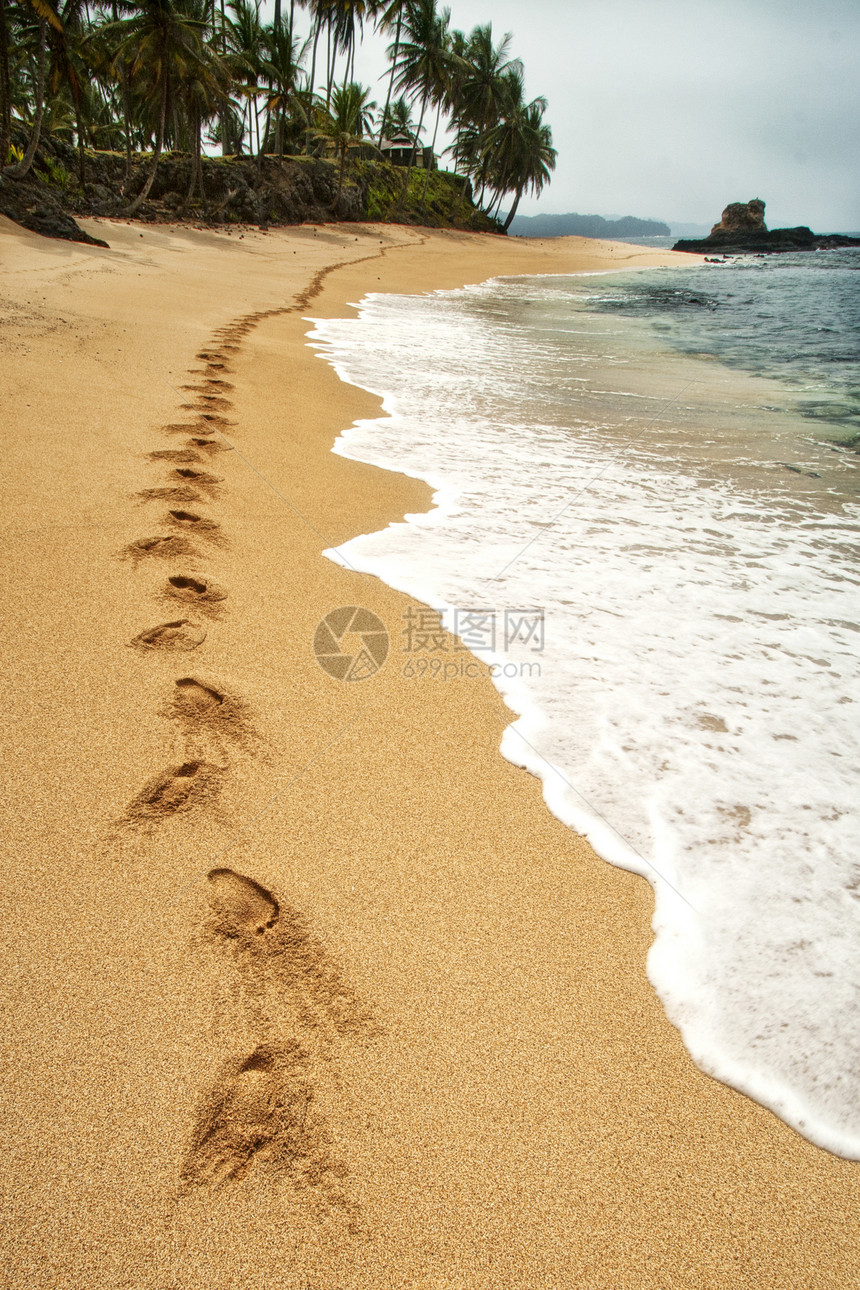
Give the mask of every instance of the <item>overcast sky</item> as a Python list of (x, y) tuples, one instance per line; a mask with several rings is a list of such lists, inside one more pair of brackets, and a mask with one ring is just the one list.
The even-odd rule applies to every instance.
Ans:
[[(496, 35), (513, 32), (513, 52), (524, 60), (528, 98), (544, 95), (559, 159), (552, 182), (538, 201), (523, 199), (522, 214), (575, 212), (648, 217), (712, 224), (728, 202), (760, 197), (767, 203), (766, 220), (771, 227), (807, 223), (817, 231), (860, 230), (860, 1), (849, 0), (450, 0), (453, 26), (465, 31), (491, 20)], [(376, 83), (386, 64), (384, 40), (367, 34), (356, 64), (357, 79), (372, 83), (382, 105), (385, 90)]]

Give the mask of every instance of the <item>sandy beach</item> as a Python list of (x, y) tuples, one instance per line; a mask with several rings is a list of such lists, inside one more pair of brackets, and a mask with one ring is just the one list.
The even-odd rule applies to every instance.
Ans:
[[(860, 1168), (814, 1147), (762, 1107), (697, 1070), (645, 976), (653, 898), (647, 881), (607, 865), (546, 810), (537, 780), (502, 759), (498, 745), (510, 716), (484, 669), (445, 684), (404, 677), (396, 658), (407, 599), (374, 579), (339, 568), (320, 552), (431, 505), (427, 485), (331, 454), (333, 439), (357, 418), (378, 415), (379, 400), (342, 382), (306, 343), (310, 317), (340, 317), (368, 291), (425, 292), (508, 274), (566, 273), (683, 262), (687, 257), (574, 238), (537, 242), (367, 224), (221, 232), (92, 220), (84, 225), (110, 249), (44, 240), (0, 218), (0, 342), (5, 466), (3, 676), (6, 758), (3, 944), (3, 1224), (0, 1283), (13, 1287), (278, 1290), (585, 1288), (652, 1290), (849, 1287), (860, 1279)], [(319, 621), (342, 606), (361, 606), (382, 620), (391, 640), (389, 664), (358, 685), (341, 682), (320, 667), (313, 649)]]

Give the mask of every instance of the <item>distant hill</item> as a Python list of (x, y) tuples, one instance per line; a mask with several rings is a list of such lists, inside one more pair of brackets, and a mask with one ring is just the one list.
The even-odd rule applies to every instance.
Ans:
[(671, 232), (669, 225), (659, 221), (628, 216), (618, 219), (609, 219), (596, 215), (584, 215), (570, 213), (558, 215), (515, 216), (508, 231), (513, 235), (534, 238), (548, 238), (571, 235), (597, 238), (622, 240), (634, 237), (669, 236)]

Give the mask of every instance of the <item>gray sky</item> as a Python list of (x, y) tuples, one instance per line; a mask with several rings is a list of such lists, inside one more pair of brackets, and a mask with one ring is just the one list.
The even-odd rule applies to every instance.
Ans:
[[(769, 226), (809, 224), (817, 231), (860, 230), (860, 8), (859, 0), (529, 0), (449, 0), (453, 26), (465, 31), (491, 20), (496, 35), (513, 32), (513, 52), (524, 60), (527, 96), (544, 95), (559, 157), (552, 183), (537, 202), (524, 198), (520, 211), (631, 214), (674, 221), (714, 222), (727, 202), (762, 197)], [(368, 34), (356, 65), (357, 78), (373, 85), (381, 106), (385, 89), (375, 83), (385, 67), (384, 41)]]

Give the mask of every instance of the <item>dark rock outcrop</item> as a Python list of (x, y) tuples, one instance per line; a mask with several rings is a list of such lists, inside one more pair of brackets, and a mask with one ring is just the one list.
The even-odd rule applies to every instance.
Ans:
[[(202, 162), (202, 192), (197, 188), (189, 202), (190, 156), (167, 152), (161, 157), (148, 198), (137, 210), (136, 219), (146, 222), (174, 222), (186, 220), (198, 226), (255, 224), (263, 228), (284, 225), (393, 219), (398, 223), (499, 232), (500, 225), (473, 206), (469, 182), (441, 171), (431, 171), (424, 201), (425, 171), (413, 170), (408, 199), (400, 206), (405, 170), (381, 161), (352, 159), (341, 186), (338, 165), (325, 157), (203, 157)], [(48, 138), (41, 144), (31, 173), (22, 181), (0, 173), (0, 212), (35, 232), (91, 243), (99, 242), (80, 229), (73, 216), (120, 217), (143, 185), (151, 162), (147, 156), (135, 156), (127, 182), (125, 155), (113, 152), (85, 152), (86, 188), (78, 183), (78, 152), (67, 143)]]
[(768, 230), (764, 220), (765, 203), (757, 198), (747, 203), (732, 203), (724, 209), (720, 222), (714, 225), (709, 236), (704, 239), (682, 239), (674, 244), (673, 250), (704, 254), (765, 253), (794, 252), (848, 246), (860, 245), (860, 239), (838, 234), (816, 235), (806, 226)]
[(45, 184), (37, 181), (5, 179), (0, 172), (0, 213), (27, 229), (45, 236), (106, 247), (109, 243), (93, 237), (84, 231)]

